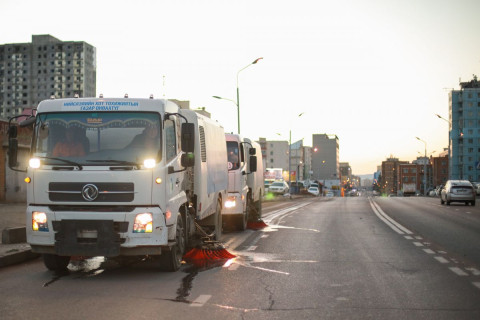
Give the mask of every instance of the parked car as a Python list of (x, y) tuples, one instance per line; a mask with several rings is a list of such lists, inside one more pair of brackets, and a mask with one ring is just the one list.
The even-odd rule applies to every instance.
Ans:
[(331, 191), (327, 191), (326, 193), (326, 197), (334, 197), (334, 193)]
[(284, 181), (276, 181), (271, 184), (268, 189), (268, 192), (276, 194), (286, 194), (289, 192), (289, 188), (288, 184)]
[(448, 180), (446, 183), (444, 188), (442, 189), (440, 199), (441, 199), (441, 204), (445, 203), (449, 206), (451, 202), (464, 202), (466, 206), (470, 203), (473, 207), (475, 204), (476, 192), (471, 182), (464, 180)]
[(476, 192), (476, 195), (480, 195), (480, 182), (472, 182), (472, 184)]
[(318, 187), (309, 187), (307, 191), (309, 191), (307, 192), (315, 196), (318, 196), (320, 192), (319, 191)]

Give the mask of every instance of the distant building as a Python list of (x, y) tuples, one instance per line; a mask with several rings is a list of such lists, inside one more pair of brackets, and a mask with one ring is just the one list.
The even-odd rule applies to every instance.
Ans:
[(449, 162), (448, 153), (444, 153), (439, 155), (439, 157), (435, 157), (431, 158), (431, 160), (433, 168), (433, 173), (432, 186), (435, 187), (445, 184), (448, 179), (448, 164)]
[(312, 141), (312, 179), (317, 180), (328, 180), (332, 179), (336, 180), (339, 179), (339, 141), (337, 135), (317, 134), (312, 134)]
[(472, 181), (480, 181), (480, 104), (480, 83), (475, 75), (472, 80), (468, 82), (460, 82), (461, 90), (452, 90), (449, 94), (449, 120), (450, 124), (449, 141), (450, 150), (449, 167), (450, 179), (464, 179)]
[(400, 161), (396, 158), (391, 157), (382, 162), (382, 166), (381, 175), (382, 178), (380, 187), (383, 194), (397, 194), (398, 190), (400, 190), (399, 173), (399, 166), (402, 164), (408, 164), (408, 161)]
[(38, 106), (39, 102), (54, 96), (58, 98), (66, 98), (75, 96), (84, 97), (94, 97), (96, 93), (96, 48), (84, 41), (62, 41), (50, 35), (32, 35), (32, 43), (17, 43), (0, 45), (0, 117), (6, 118), (22, 114), (23, 110)]
[(260, 137), (258, 142), (262, 148), (262, 157), (264, 157), (265, 163), (264, 168), (282, 168), (283, 170), (288, 172), (289, 157), (288, 153), (289, 149), (288, 141), (270, 141)]

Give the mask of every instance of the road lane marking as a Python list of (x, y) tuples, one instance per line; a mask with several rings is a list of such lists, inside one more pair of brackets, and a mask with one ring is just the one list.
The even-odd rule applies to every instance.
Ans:
[(237, 263), (232, 263), (228, 268), (229, 271), (233, 271), (237, 270), (240, 265)]
[(468, 273), (467, 273), (458, 267), (449, 267), (450, 270), (459, 276), (468, 276)]
[(420, 236), (419, 236), (414, 237), (418, 240), (422, 240), (423, 238)]
[(438, 256), (434, 257), (434, 258), (441, 263), (446, 264), (444, 263), (449, 263), (449, 261), (443, 257), (441, 256)]
[(472, 282), (473, 285), (480, 289), (480, 282)]
[(423, 246), (423, 244), (419, 242), (413, 242), (414, 245), (418, 247)]
[(253, 251), (258, 247), (256, 246), (250, 246), (245, 250), (248, 251)]
[(378, 217), (385, 223), (395, 231), (399, 234), (408, 234), (410, 235), (414, 233), (400, 224), (387, 215), (380, 207), (378, 204), (369, 198), (370, 203), (373, 210), (377, 216)]
[(475, 268), (464, 268), (469, 271), (475, 276), (479, 276), (480, 274), (480, 270), (479, 270)]
[(404, 235), (405, 239), (409, 240), (413, 240), (413, 237), (409, 236), (405, 236)]
[(198, 298), (191, 302), (190, 307), (201, 307), (213, 296), (211, 295), (200, 295)]
[(428, 254), (435, 254), (435, 251), (434, 251), (430, 249), (424, 249), (422, 250)]

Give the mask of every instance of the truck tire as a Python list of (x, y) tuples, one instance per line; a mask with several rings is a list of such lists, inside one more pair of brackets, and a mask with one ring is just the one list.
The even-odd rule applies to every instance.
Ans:
[(70, 261), (70, 257), (68, 256), (60, 256), (52, 254), (43, 254), (43, 258), (44, 264), (45, 265), (47, 269), (54, 271), (65, 271)]
[(176, 226), (176, 233), (175, 244), (171, 247), (170, 251), (163, 252), (160, 256), (160, 267), (162, 271), (174, 272), (180, 269), (183, 257), (185, 253), (185, 233), (183, 221), (182, 216), (178, 215)]
[(249, 195), (247, 195), (247, 202), (245, 211), (243, 214), (237, 215), (233, 218), (235, 218), (235, 226), (236, 230), (241, 231), (242, 231), (246, 230), (249, 213), (251, 202)]
[(223, 222), (222, 219), (222, 211), (221, 213), (222, 206), (220, 198), (217, 202), (216, 210), (215, 212), (215, 216), (214, 221), (215, 219), (214, 232), (214, 240), (219, 241), (222, 235)]

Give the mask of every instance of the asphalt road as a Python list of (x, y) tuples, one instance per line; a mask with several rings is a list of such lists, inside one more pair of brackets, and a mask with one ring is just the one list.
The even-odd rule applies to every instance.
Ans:
[[(257, 231), (233, 232), (223, 235), (222, 240), (237, 257), (228, 265), (200, 268), (184, 265), (178, 273), (166, 273), (158, 272), (154, 261), (140, 261), (128, 266), (121, 266), (114, 262), (96, 258), (70, 264), (68, 274), (60, 275), (47, 271), (40, 259), (19, 265), (0, 269), (0, 312), (2, 319), (205, 319), (438, 319), (480, 319), (480, 276), (474, 271), (480, 269), (473, 255), (461, 260), (452, 258), (468, 251), (456, 251), (456, 247), (468, 249), (464, 242), (476, 240), (477, 251), (479, 242), (473, 234), (478, 226), (479, 215), (475, 208), (469, 207), (470, 213), (463, 212), (464, 208), (439, 209), (432, 198), (360, 198), (303, 199), (271, 204), (264, 212), (264, 219), (270, 227)], [(469, 218), (465, 224), (451, 220), (443, 210), (451, 210), (459, 216), (459, 222)], [(384, 213), (400, 221), (401, 226), (387, 219)], [(441, 219), (431, 210), (438, 210), (447, 218)]]

